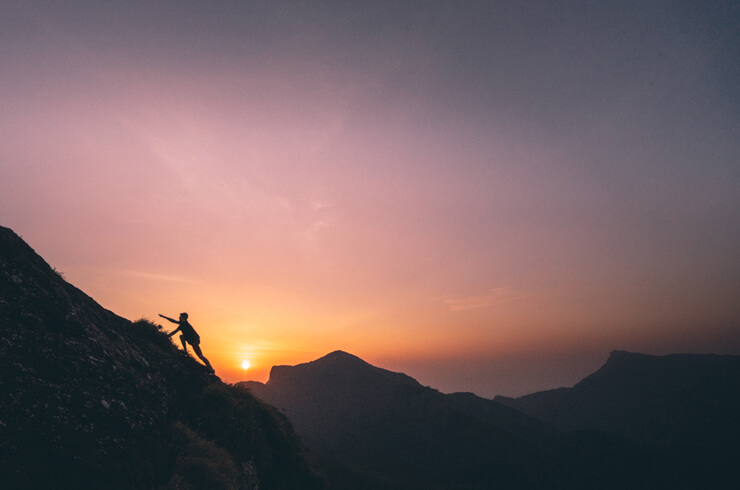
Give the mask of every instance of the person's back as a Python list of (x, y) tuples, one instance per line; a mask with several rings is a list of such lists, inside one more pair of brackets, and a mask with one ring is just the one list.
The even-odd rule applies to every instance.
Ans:
[(200, 337), (186, 318), (184, 321), (179, 321), (180, 328), (180, 332), (181, 330), (183, 336), (187, 342), (192, 344), (191, 340), (194, 341), (199, 341)]

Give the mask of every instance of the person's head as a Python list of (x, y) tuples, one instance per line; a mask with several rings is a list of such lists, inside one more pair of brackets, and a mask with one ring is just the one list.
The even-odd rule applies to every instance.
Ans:
[(184, 321), (188, 319), (188, 314), (183, 312), (184, 313), (181, 313), (179, 318), (180, 318), (181, 321)]

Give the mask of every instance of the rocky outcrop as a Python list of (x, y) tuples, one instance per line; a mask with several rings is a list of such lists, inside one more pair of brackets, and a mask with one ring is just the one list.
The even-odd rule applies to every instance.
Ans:
[(303, 459), (301, 447), (286, 419), (242, 390), (224, 384), (193, 359), (175, 347), (156, 324), (143, 320), (132, 322), (110, 312), (70, 284), (9, 229), (0, 227), (0, 481), (5, 488), (150, 488), (168, 485), (173, 488), (316, 488), (319, 483)]

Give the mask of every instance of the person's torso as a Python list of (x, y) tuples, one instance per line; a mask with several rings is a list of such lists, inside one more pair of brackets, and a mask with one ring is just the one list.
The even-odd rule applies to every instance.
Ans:
[(191, 326), (187, 320), (185, 321), (180, 323), (181, 330), (185, 338), (194, 338), (192, 339), (199, 338), (199, 337), (197, 333), (194, 328)]

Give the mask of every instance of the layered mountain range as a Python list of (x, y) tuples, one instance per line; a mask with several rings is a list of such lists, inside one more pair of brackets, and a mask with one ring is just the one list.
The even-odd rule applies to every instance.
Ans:
[(267, 383), (245, 382), (227, 386), (171, 343), (158, 325), (145, 320), (132, 322), (106, 310), (63, 278), (11, 230), (0, 227), (0, 488), (318, 489), (377, 490), (424, 489), (573, 489), (740, 488), (740, 356), (690, 355), (653, 356), (615, 351), (603, 367), (574, 386), (515, 398), (484, 399), (469, 393), (442, 394), (404, 374), (381, 369), (341, 350), (300, 366), (275, 366)]
[(624, 435), (630, 438), (668, 446), (686, 442), (726, 449), (740, 441), (740, 356), (675, 354), (662, 357), (614, 350), (604, 366), (572, 387), (539, 392), (517, 398), (495, 397), (495, 401), (517, 409), (564, 431), (592, 430)]
[(348, 353), (338, 351), (312, 362), (295, 366), (274, 366), (268, 383), (246, 382), (238, 384), (286, 413), (309, 448), (323, 459), (330, 488), (423, 489), (501, 488), (736, 488), (740, 481), (736, 462), (740, 460), (740, 356), (691, 355), (653, 356), (615, 351), (603, 367), (572, 388), (563, 388), (512, 399), (503, 397), (487, 400), (468, 393), (442, 394), (403, 374), (377, 368)]
[(306, 444), (324, 458), (335, 483), (340, 478), (342, 488), (356, 487), (361, 479), (365, 488), (529, 488), (538, 487), (546, 476), (542, 441), (557, 432), (544, 423), (503, 405), (467, 394), (445, 395), (420, 384), (408, 376), (375, 367), (348, 353), (337, 351), (313, 362), (293, 367), (279, 366), (272, 369), (269, 383), (244, 382), (239, 384), (284, 412), (293, 422)]

